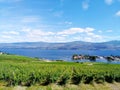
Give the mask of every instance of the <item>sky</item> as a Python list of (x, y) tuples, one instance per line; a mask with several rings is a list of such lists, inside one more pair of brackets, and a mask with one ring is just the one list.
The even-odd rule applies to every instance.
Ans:
[(47, 42), (68, 42), (76, 41), (97, 42), (102, 42), (114, 40), (120, 40), (120, 0), (0, 0), (0, 43), (22, 42), (40, 42), (38, 41)]

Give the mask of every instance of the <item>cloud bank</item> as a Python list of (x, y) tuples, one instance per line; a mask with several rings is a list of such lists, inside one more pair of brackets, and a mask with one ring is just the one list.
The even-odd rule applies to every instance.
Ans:
[(0, 35), (1, 41), (0, 41), (1, 43), (3, 39), (6, 42), (36, 42), (40, 41), (47, 42), (65, 42), (76, 41), (81, 40), (81, 41), (85, 40), (83, 41), (94, 42), (100, 41), (102, 40), (102, 36), (100, 35), (98, 35), (94, 33), (95, 29), (93, 28), (88, 27), (84, 28), (72, 27), (74, 28), (69, 28), (64, 30), (55, 32), (54, 30), (54, 32), (48, 31), (46, 31), (39, 29), (23, 28), (22, 30), (14, 31), (4, 31), (0, 32), (1, 36)]
[(118, 12), (117, 11), (115, 15), (120, 17), (120, 9)]

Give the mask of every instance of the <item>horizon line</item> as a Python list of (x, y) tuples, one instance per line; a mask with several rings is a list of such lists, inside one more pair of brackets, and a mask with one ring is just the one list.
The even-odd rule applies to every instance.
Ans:
[(72, 41), (60, 42), (49, 42), (45, 41), (47, 42), (43, 41), (35, 41), (31, 42), (29, 41), (17, 42), (0, 42), (0, 44), (4, 44), (17, 43), (36, 43), (40, 42), (45, 43), (67, 43), (76, 42), (80, 42), (93, 43), (101, 43), (114, 41), (120, 41), (120, 40), (111, 40), (107, 41), (95, 42), (91, 42), (85, 41), (79, 40), (81, 41)]

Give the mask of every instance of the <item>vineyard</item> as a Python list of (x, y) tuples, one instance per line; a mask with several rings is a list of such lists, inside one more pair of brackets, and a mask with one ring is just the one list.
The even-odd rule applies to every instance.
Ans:
[(11, 55), (0, 55), (0, 81), (5, 83), (6, 86), (14, 86), (19, 85), (23, 86), (40, 85), (48, 85), (52, 83), (59, 85), (72, 84), (78, 85), (78, 84), (82, 83), (86, 84), (90, 84), (94, 82), (97, 83), (102, 83), (106, 82), (111, 83), (116, 82), (120, 82), (120, 65), (118, 64), (113, 64), (95, 63), (84, 63), (66, 62), (46, 62), (38, 60), (34, 58), (30, 58), (21, 56)]

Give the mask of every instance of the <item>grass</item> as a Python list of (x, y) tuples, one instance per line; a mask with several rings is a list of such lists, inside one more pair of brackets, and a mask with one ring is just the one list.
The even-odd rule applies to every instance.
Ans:
[(37, 61), (39, 60), (35, 58), (25, 57), (26, 56), (13, 55), (2, 54), (1, 56), (0, 54), (0, 62), (26, 62)]
[[(119, 73), (120, 65), (118, 64), (113, 64), (95, 63), (83, 63), (65, 62), (59, 62), (61, 61), (53, 62), (45, 62), (41, 60), (39, 60), (35, 58), (23, 57), (25, 56), (10, 55), (2, 54), (4, 55), (0, 55), (0, 90), (11, 90), (14, 88), (17, 90), (17, 88), (21, 88), (19, 90), (23, 89), (22, 90), (26, 89), (27, 90), (37, 90), (40, 88), (44, 88), (39, 90), (79, 90), (79, 88), (83, 88), (80, 90), (87, 90), (87, 88), (91, 88), (88, 90), (108, 90), (114, 86), (118, 86), (119, 88), (120, 76), (120, 71)], [(55, 87), (56, 89), (52, 88)], [(116, 85), (115, 83), (116, 81)]]

